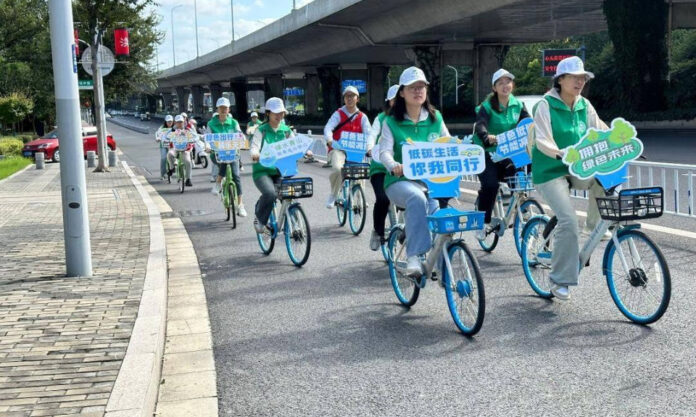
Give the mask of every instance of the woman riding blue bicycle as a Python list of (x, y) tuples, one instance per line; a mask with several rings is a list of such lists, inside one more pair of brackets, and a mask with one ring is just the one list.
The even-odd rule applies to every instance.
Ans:
[(514, 86), (514, 75), (502, 68), (494, 73), (492, 77), (492, 87), (493, 91), (477, 108), (477, 114), (473, 142), (483, 147), (486, 152), (486, 168), (479, 176), (481, 187), (478, 193), (478, 205), (477, 209), (485, 212), (484, 228), (477, 231), (477, 238), (482, 241), (486, 236), (486, 229), (490, 228), (492, 213), (500, 182), (507, 177), (514, 176), (516, 169), (511, 160), (507, 159), (496, 162), (492, 161), (490, 153), (497, 151), (497, 140), (496, 135), (515, 128), (522, 119), (530, 117), (523, 103), (516, 99), (512, 93)]
[(596, 198), (605, 196), (603, 187), (593, 179), (583, 181), (569, 175), (568, 167), (561, 161), (566, 148), (579, 142), (589, 128), (604, 130), (608, 129), (588, 100), (580, 95), (587, 81), (595, 77), (593, 73), (585, 71), (583, 62), (579, 57), (573, 56), (563, 60), (558, 64), (553, 83), (553, 88), (547, 92), (535, 110), (534, 119), (535, 140), (532, 146), (532, 171), (534, 183), (559, 220), (555, 231), (550, 278), (552, 284), (551, 293), (560, 300), (569, 300), (569, 286), (576, 286), (578, 282), (579, 235), (577, 217), (569, 195), (569, 188), (590, 190), (589, 202), (585, 230), (592, 230), (599, 220)]
[(394, 105), (390, 110), (382, 125), (379, 159), (389, 171), (384, 180), (384, 188), (391, 202), (405, 209), (407, 244), (407, 264), (406, 273), (410, 276), (421, 276), (423, 272), (420, 257), (432, 247), (432, 240), (426, 216), (438, 209), (438, 202), (427, 197), (422, 187), (415, 182), (407, 179), (403, 176), (402, 155), (402, 148), (405, 142), (427, 142), (439, 137), (449, 136), (449, 132), (443, 121), (442, 116), (430, 103), (427, 92), (429, 83), (422, 70), (416, 67), (410, 67), (402, 72), (399, 81), (399, 88)]

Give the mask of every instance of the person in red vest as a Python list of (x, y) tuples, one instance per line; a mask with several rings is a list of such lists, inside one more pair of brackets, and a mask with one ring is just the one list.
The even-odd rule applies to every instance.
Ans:
[(338, 150), (332, 149), (332, 142), (340, 140), (342, 132), (353, 132), (369, 134), (371, 126), (368, 117), (358, 109), (359, 93), (356, 87), (352, 86), (347, 86), (343, 92), (343, 100), (345, 105), (334, 112), (324, 128), (324, 137), (329, 147), (329, 151), (328, 158), (331, 165), (331, 172), (330, 177), (331, 191), (326, 203), (326, 207), (330, 209), (334, 207), (335, 202), (341, 188), (343, 180), (341, 170), (344, 166), (346, 157), (345, 152)]

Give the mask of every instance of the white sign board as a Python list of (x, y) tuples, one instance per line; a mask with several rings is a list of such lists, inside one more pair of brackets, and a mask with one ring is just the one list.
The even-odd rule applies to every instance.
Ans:
[[(114, 69), (115, 61), (115, 57), (111, 51), (106, 47), (102, 45), (99, 45), (98, 52), (98, 61), (101, 70), (102, 76), (106, 76)], [(92, 76), (92, 54), (91, 47), (87, 47), (82, 54), (82, 64), (85, 71)]]

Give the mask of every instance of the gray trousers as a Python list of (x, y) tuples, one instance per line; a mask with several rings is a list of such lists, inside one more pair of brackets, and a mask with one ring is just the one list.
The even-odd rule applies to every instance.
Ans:
[(253, 180), (261, 195), (256, 203), (255, 212), (256, 217), (262, 225), (267, 223), (273, 209), (273, 205), (276, 198), (276, 193), (274, 184), (279, 183), (281, 179), (278, 175), (273, 177), (266, 175), (264, 175)]
[[(187, 179), (191, 179), (192, 175), (192, 167), (191, 152), (187, 151), (177, 151), (179, 152), (183, 152), (183, 158), (185, 169), (185, 174)], [(172, 149), (168, 151), (167, 158), (169, 159), (170, 167), (173, 169), (175, 166), (175, 162), (177, 150)]]
[(558, 223), (556, 227), (553, 242), (552, 267), (549, 279), (560, 285), (577, 285), (579, 270), (579, 239), (578, 220), (574, 208), (571, 203), (567, 179), (570, 179), (573, 189), (590, 190), (586, 224), (586, 228), (593, 229), (600, 220), (596, 198), (605, 195), (604, 190), (594, 179), (583, 181), (571, 176), (560, 177), (542, 184), (537, 184), (537, 189), (558, 218)]
[(427, 198), (421, 188), (417, 185), (410, 181), (399, 181), (388, 186), (385, 191), (391, 202), (397, 206), (405, 208), (406, 234), (407, 238), (406, 248), (407, 256), (422, 255), (432, 248), (432, 240), (427, 221), (426, 216), (435, 212), (439, 206), (436, 200)]
[(165, 147), (161, 147), (160, 150), (160, 175), (161, 177), (165, 177), (167, 173), (166, 167), (166, 163), (167, 155), (169, 150)]

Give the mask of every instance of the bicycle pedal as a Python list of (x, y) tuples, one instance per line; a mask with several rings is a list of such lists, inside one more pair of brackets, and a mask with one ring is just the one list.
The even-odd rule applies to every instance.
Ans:
[(431, 277), (429, 278), (433, 281), (437, 281), (438, 280), (438, 276), (437, 271), (433, 271)]

